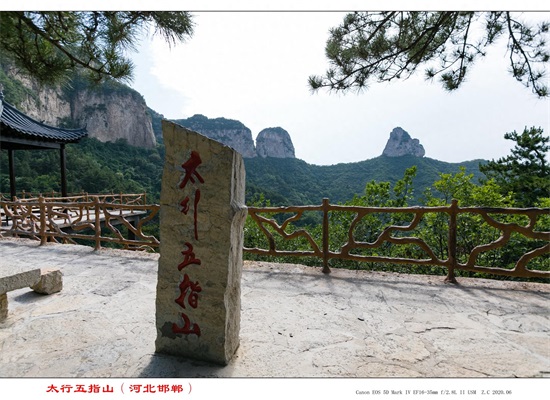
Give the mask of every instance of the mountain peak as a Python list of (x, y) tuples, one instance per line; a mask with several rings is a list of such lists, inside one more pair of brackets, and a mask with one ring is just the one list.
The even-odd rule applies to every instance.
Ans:
[(290, 136), (288, 132), (282, 128), (278, 127), (273, 128), (266, 128), (259, 133), (256, 139), (256, 149), (257, 155), (263, 158), (267, 157), (286, 158), (295, 158), (295, 150)]
[(391, 131), (389, 139), (382, 154), (383, 156), (392, 157), (398, 157), (406, 155), (412, 155), (418, 157), (422, 157), (425, 155), (425, 151), (418, 139), (414, 139), (404, 130), (400, 127), (396, 127)]

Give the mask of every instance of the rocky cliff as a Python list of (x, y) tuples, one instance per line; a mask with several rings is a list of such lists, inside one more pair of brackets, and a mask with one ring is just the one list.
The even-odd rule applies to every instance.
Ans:
[[(95, 88), (80, 85), (70, 90), (59, 87), (43, 87), (30, 78), (17, 74), (14, 70), (6, 69), (6, 73), (16, 86), (26, 89), (23, 94), (19, 93), (16, 107), (36, 120), (53, 126), (86, 127), (89, 135), (103, 142), (125, 139), (133, 146), (150, 148), (155, 146), (156, 142), (151, 123), (151, 117), (147, 111), (146, 103), (141, 95), (135, 91), (123, 85), (105, 85)], [(7, 102), (14, 103), (9, 88), (4, 88)]]
[(129, 144), (139, 147), (150, 148), (155, 146), (156, 140), (152, 128), (151, 119), (145, 102), (141, 96), (127, 91), (115, 91), (109, 92), (90, 90), (76, 92), (71, 101), (72, 111), (72, 118), (78, 126), (86, 126), (90, 137), (94, 137), (103, 142), (114, 141), (124, 138)]
[[(28, 77), (16, 75), (11, 70), (8, 75), (19, 82), (21, 86), (29, 90), (22, 91), (25, 94), (20, 94), (18, 104), (14, 104), (17, 108), (31, 117), (39, 121), (49, 125), (56, 126), (64, 125), (71, 116), (71, 105), (63, 95), (61, 95), (62, 91), (61, 87), (44, 87), (39, 85), (34, 81)], [(14, 101), (10, 96), (9, 90), (4, 92), (7, 102), (14, 103)]]
[(295, 158), (295, 150), (289, 133), (285, 130), (279, 127), (273, 128), (266, 128), (259, 133), (256, 139), (256, 152), (259, 157), (291, 158)]
[(395, 127), (392, 131), (389, 139), (381, 155), (389, 157), (398, 157), (406, 155), (412, 155), (418, 157), (422, 157), (425, 155), (425, 151), (418, 139), (413, 139), (406, 131), (399, 127)]

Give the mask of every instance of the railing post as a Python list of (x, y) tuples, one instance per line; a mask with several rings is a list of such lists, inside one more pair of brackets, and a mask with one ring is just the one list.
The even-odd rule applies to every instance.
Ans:
[(94, 199), (95, 219), (95, 250), (99, 250), (101, 247), (101, 239), (100, 241), (101, 233), (101, 227), (100, 212), (100, 208), (99, 197), (95, 195)]
[[(44, 245), (47, 241), (47, 237), (45, 233), (46, 231), (46, 209), (44, 196), (40, 195), (38, 201), (39, 201), (39, 205), (40, 229), (40, 239), (41, 243), (39, 244)], [(30, 206), (32, 210), (32, 203)]]
[(323, 198), (322, 204), (323, 216), (322, 239), (323, 263), (323, 268), (322, 272), (326, 274), (330, 273), (331, 271), (328, 264), (329, 256), (329, 221), (328, 217), (329, 205), (329, 198)]
[(448, 257), (449, 263), (448, 270), (448, 274), (444, 281), (447, 283), (458, 283), (455, 277), (454, 271), (457, 264), (457, 221), (458, 201), (454, 198), (451, 203), (449, 215), (449, 224), (448, 247)]
[[(66, 157), (65, 144), (61, 144), (60, 147), (60, 162), (61, 184), (61, 197), (68, 197), (67, 184), (67, 176)], [(52, 189), (52, 197), (54, 197), (54, 193)]]
[(8, 169), (9, 173), (10, 191), (10, 197), (12, 201), (15, 201), (16, 195), (17, 195), (16, 190), (15, 167), (14, 149), (8, 149), (8, 160), (9, 164)]

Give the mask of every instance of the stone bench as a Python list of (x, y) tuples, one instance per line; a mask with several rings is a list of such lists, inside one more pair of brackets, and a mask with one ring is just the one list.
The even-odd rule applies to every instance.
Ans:
[(58, 292), (62, 290), (62, 272), (58, 269), (40, 269), (18, 268), (11, 268), (5, 269), (4, 266), (0, 272), (0, 321), (6, 320), (8, 313), (8, 304), (7, 293), (14, 290), (29, 287), (37, 293), (46, 294), (50, 294)]

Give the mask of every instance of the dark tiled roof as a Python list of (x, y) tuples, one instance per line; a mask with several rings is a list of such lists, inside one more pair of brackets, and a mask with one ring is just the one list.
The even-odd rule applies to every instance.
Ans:
[[(87, 135), (86, 128), (76, 129), (66, 129), (49, 126), (35, 120), (16, 109), (16, 108), (3, 100), (0, 95), (1, 106), (0, 124), (1, 126), (0, 135), (6, 134), (19, 136), (31, 140), (44, 141), (48, 141), (60, 143), (67, 143), (76, 142)], [(11, 128), (6, 131), (3, 130), (6, 128)]]

